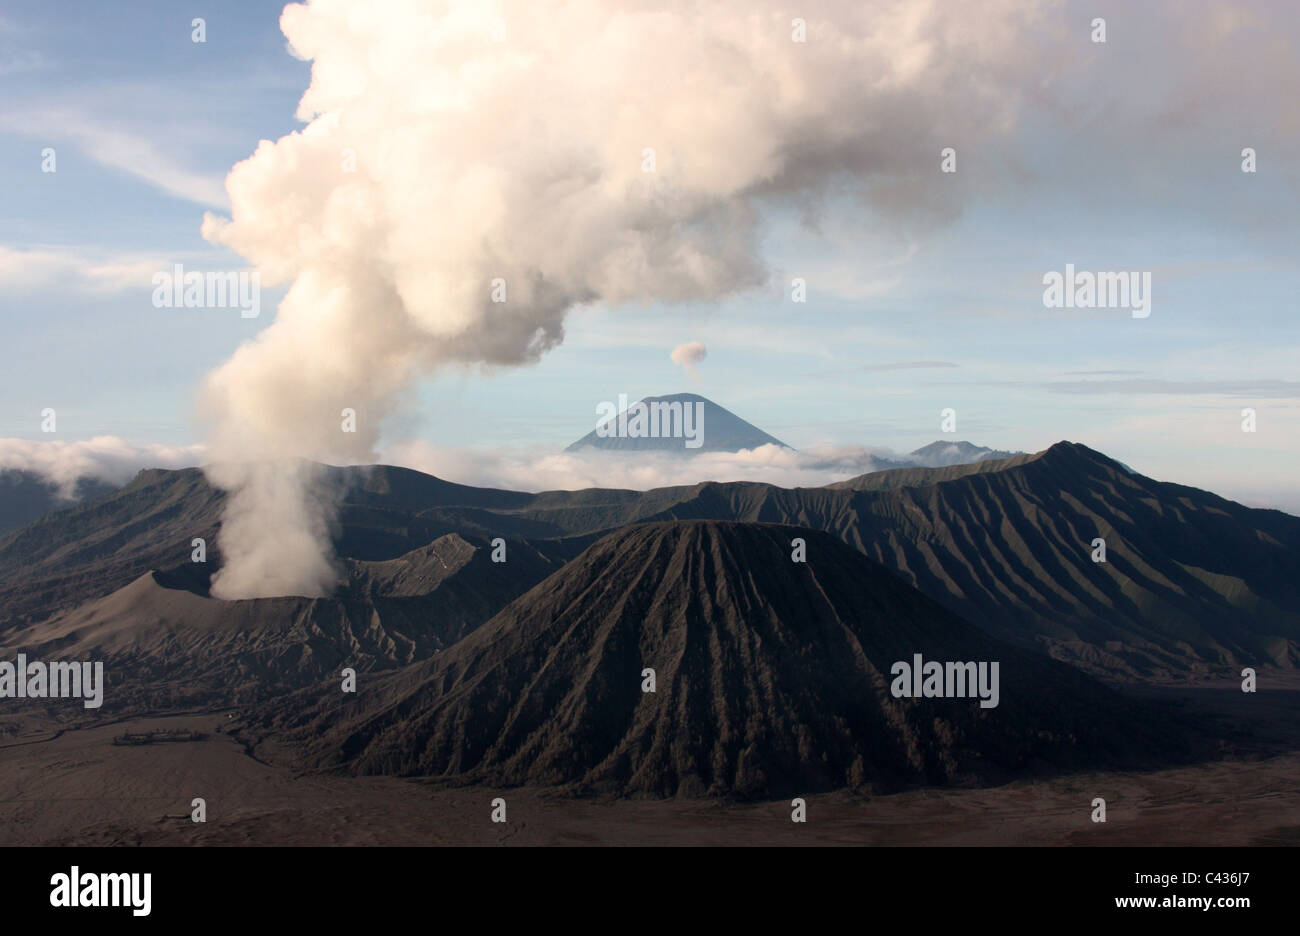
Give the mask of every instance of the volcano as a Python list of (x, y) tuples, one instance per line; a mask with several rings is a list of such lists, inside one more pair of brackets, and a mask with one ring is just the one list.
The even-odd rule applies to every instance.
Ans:
[(494, 562), (492, 540), (449, 533), (394, 559), (371, 561), (347, 559), (335, 594), (324, 598), (284, 597), (223, 601), (208, 595), (210, 574), (205, 564), (190, 564), (148, 572), (102, 598), (91, 600), (54, 617), (0, 635), (0, 648), (104, 661), (112, 683), (105, 710), (119, 712), (189, 703), (216, 706), (238, 705), (335, 678), (344, 666), (362, 673), (394, 668), (428, 658), (477, 628), (513, 599), (555, 571), (582, 548), (573, 541), (497, 540), (510, 561)]
[[(705, 452), (737, 452), (767, 445), (790, 448), (779, 440), (709, 399), (691, 392), (641, 399), (566, 448), (570, 452), (589, 448), (613, 451), (664, 451), (687, 455)], [(645, 407), (645, 432), (638, 434), (637, 421), (633, 418), (640, 407)], [(698, 431), (698, 440), (686, 438), (681, 430)]]
[[(304, 695), (269, 712), (264, 725), (299, 748), (302, 764), (357, 773), (431, 777), (505, 785), (567, 786), (596, 793), (761, 797), (842, 789), (893, 790), (907, 785), (987, 782), (1036, 770), (1139, 762), (1170, 750), (1150, 711), (1139, 709), (1071, 667), (992, 639), (915, 590), (883, 567), (828, 534), (786, 525), (701, 521), (637, 525), (611, 533), (447, 651), (348, 694)], [(891, 670), (916, 654), (937, 661), (988, 661), (1000, 663), (1000, 703), (987, 709), (971, 698), (900, 698), (893, 695)], [(793, 561), (802, 539), (807, 561)]]
[[(957, 615), (1002, 640), (1045, 652), (1105, 679), (1225, 678), (1247, 667), (1300, 668), (1300, 518), (1278, 511), (1249, 508), (1201, 490), (1148, 478), (1081, 444), (1062, 442), (1038, 453), (937, 468), (903, 468), (871, 473), (822, 487), (789, 489), (756, 482), (709, 482), (643, 491), (604, 489), (526, 493), (471, 487), (394, 467), (323, 468), (341, 503), (333, 547), (341, 559), (386, 563), (453, 533), (480, 543), (498, 537), (529, 540), (559, 561), (574, 557), (601, 535), (630, 524), (679, 520), (712, 520), (786, 523), (833, 533)], [(0, 643), (12, 633), (97, 600), (153, 571), (189, 562), (192, 537), (207, 538), (210, 564), (219, 565), (218, 533), (224, 493), (208, 484), (201, 470), (147, 471), (121, 489), (44, 517), (0, 538)], [(528, 573), (507, 601), (540, 582)], [(1093, 561), (1096, 538), (1106, 540), (1106, 562)], [(503, 579), (516, 568), (512, 561), (492, 570)]]

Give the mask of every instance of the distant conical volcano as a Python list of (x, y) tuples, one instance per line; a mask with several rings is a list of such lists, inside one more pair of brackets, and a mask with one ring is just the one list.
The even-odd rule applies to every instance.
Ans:
[(911, 452), (907, 459), (916, 466), (937, 468), (975, 463), (980, 461), (1010, 458), (1025, 453), (997, 450), (963, 441), (952, 442), (936, 441)]
[[(784, 525), (700, 521), (635, 525), (610, 534), (440, 656), (380, 679), (353, 698), (334, 693), (278, 708), (268, 717), (305, 745), (307, 763), (363, 773), (437, 777), (511, 785), (571, 785), (612, 793), (765, 796), (853, 788), (884, 790), (906, 785), (999, 779), (1028, 771), (1127, 762), (1168, 749), (1147, 714), (1070, 667), (996, 641), (928, 599), (873, 561), (826, 534)], [(997, 664), (995, 705), (983, 706), (971, 678), (965, 697), (901, 697), (895, 693), (897, 662), (915, 663), (918, 654), (925, 662)], [(795, 539), (804, 541), (806, 562), (794, 562)]]
[(670, 451), (688, 455), (703, 452), (736, 452), (769, 444), (789, 448), (784, 443), (721, 406), (697, 394), (682, 393), (665, 396), (649, 397), (627, 406), (615, 406), (619, 413), (601, 421), (597, 428), (565, 449), (570, 452), (588, 448), (620, 451)]

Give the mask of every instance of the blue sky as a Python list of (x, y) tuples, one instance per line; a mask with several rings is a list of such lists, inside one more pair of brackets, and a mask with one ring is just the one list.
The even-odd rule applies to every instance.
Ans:
[[(1038, 450), (1062, 438), (1089, 444), (1154, 477), (1202, 486), (1242, 501), (1300, 511), (1300, 345), (1296, 56), (1300, 15), (1281, 4), (1246, 4), (1246, 19), (1225, 24), (1220, 4), (1046, 4), (1044, 34), (1079, 32), (1078, 61), (1025, 84), (1013, 127), (987, 149), (957, 139), (958, 167), (929, 211), (896, 214), (848, 195), (826, 196), (809, 225), (805, 205), (772, 201), (760, 244), (770, 283), (710, 302), (598, 302), (569, 312), (564, 342), (533, 365), (495, 369), (451, 364), (422, 376), (384, 428), (383, 444), (414, 440), (439, 449), (532, 454), (560, 449), (589, 430), (601, 401), (694, 389), (795, 446), (880, 446), (904, 452), (939, 438), (940, 409), (957, 409), (959, 438), (1003, 449)], [(203, 11), (161, 2), (52, 4), (9, 0), (0, 16), (0, 170), (6, 183), (0, 210), (0, 325), (5, 335), (0, 386), (0, 437), (41, 442), (40, 411), (57, 409), (60, 440), (105, 436), (178, 446), (204, 441), (193, 419), (200, 380), (271, 323), (283, 286), (264, 291), (260, 319), (223, 309), (156, 309), (149, 276), (179, 261), (192, 269), (244, 269), (247, 261), (199, 234), (204, 212), (230, 213), (223, 177), (259, 145), (302, 128), (294, 110), (311, 81), (310, 65), (288, 54), (276, 3), (226, 2)], [(1071, 262), (1079, 270), (1151, 271), (1153, 313), (1140, 321), (1121, 309), (1044, 309), (1042, 276)], [(668, 358), (674, 346), (696, 339), (709, 347), (696, 384)], [(1109, 19), (1107, 44), (1085, 42), (1094, 7)], [(808, 302), (790, 302), (787, 283), (798, 275), (808, 282)], [(1258, 148), (1258, 172), (1241, 173), (1240, 149)], [(192, 43), (190, 19), (206, 14), (207, 42)], [(1240, 431), (1242, 407), (1257, 409), (1258, 432)], [(1196, 56), (1203, 30), (1215, 36), (1214, 56)], [(57, 172), (40, 171), (45, 147), (57, 152)]]

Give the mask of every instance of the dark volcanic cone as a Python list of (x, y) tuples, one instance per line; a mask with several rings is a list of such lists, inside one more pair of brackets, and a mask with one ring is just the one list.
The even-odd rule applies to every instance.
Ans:
[(347, 580), (328, 598), (284, 597), (223, 601), (208, 596), (208, 565), (193, 563), (145, 574), (123, 588), (44, 621), (0, 634), (0, 661), (23, 651), (32, 659), (103, 660), (110, 685), (105, 712), (174, 708), (182, 704), (237, 705), (327, 681), (337, 686), (343, 666), (364, 673), (404, 666), (424, 659), (459, 640), (562, 565), (579, 547), (568, 541), (508, 540), (508, 562), (493, 562), (491, 540), (449, 534), (394, 559), (371, 562), (346, 559)]
[[(308, 764), (365, 773), (432, 776), (513, 785), (567, 785), (615, 793), (774, 795), (857, 787), (885, 790), (905, 785), (992, 781), (1035, 770), (1136, 763), (1170, 753), (1149, 715), (1072, 668), (998, 642), (925, 597), (879, 565), (830, 535), (790, 526), (699, 521), (637, 525), (611, 533), (446, 652), (360, 688), (356, 696), (329, 695), (268, 714), (268, 721), (305, 745), (298, 752)], [(984, 710), (976, 698), (912, 700), (891, 695), (891, 665), (917, 653), (927, 661), (997, 661), (1000, 665), (1000, 706)], [(791, 541), (806, 539), (807, 563), (793, 563)], [(657, 692), (642, 692), (643, 669), (655, 669)]]

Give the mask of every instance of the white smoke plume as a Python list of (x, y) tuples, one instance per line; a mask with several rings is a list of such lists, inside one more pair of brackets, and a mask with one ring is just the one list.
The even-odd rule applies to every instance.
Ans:
[(702, 342), (692, 341), (677, 346), (671, 353), (671, 360), (676, 364), (682, 366), (692, 380), (698, 381), (698, 374), (696, 365), (707, 357), (707, 348)]
[[(1038, 13), (1030, 0), (968, 4), (905, 0), (836, 0), (811, 6), (805, 24), (777, 0), (701, 3), (615, 0), (371, 0), (314, 0), (285, 7), (280, 24), (294, 53), (313, 62), (312, 79), (298, 109), (305, 128), (259, 147), (227, 176), (231, 218), (205, 217), (203, 234), (245, 256), (268, 284), (290, 284), (275, 321), (208, 378), (200, 401), (212, 456), (228, 463), (213, 479), (234, 491), (220, 543), (225, 565), (212, 587), (218, 597), (327, 592), (330, 578), (329, 509), (300, 468), (277, 468), (286, 459), (373, 461), (382, 425), (420, 376), (444, 364), (503, 366), (528, 364), (562, 341), (566, 312), (582, 303), (711, 300), (766, 283), (768, 272), (759, 250), (763, 211), (784, 205), (814, 219), (823, 198), (854, 199), (894, 219), (943, 219), (956, 211), (938, 174), (940, 150), (958, 139), (968, 146), (1012, 126), (1021, 74), (1034, 74), (1033, 45), (1020, 39)], [(345, 408), (356, 412), (355, 432), (343, 432)]]
[(253, 462), (228, 462), (204, 466), (210, 481), (233, 492), (224, 509), (219, 537), (223, 563), (213, 581), (213, 595), (226, 599), (274, 597), (290, 594), (323, 595), (331, 593), (341, 572), (330, 547), (331, 524), (342, 493), (323, 482), (324, 465), (296, 459)]

